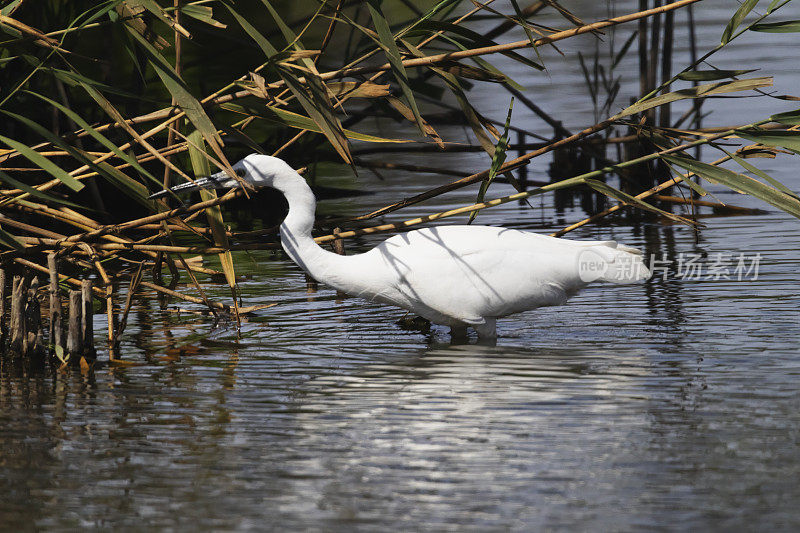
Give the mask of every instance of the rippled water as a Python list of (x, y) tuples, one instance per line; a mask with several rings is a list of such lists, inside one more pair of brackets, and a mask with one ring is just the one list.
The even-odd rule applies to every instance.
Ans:
[[(181, 529), (462, 530), (750, 528), (768, 530), (800, 527), (800, 433), (798, 271), (800, 236), (796, 220), (770, 209), (767, 215), (707, 218), (698, 241), (690, 229), (651, 221), (589, 227), (573, 234), (574, 238), (614, 238), (676, 263), (681, 254), (761, 254), (757, 280), (655, 278), (637, 286), (594, 285), (562, 307), (538, 310), (500, 321), (498, 346), (451, 345), (443, 328), (424, 334), (399, 328), (400, 310), (338, 296), (326, 287), (307, 295), (302, 273), (283, 258), (265, 253), (237, 256), (245, 303), (279, 303), (245, 322), (239, 340), (230, 324), (214, 324), (206, 317), (161, 311), (155, 298), (140, 299), (124, 344), (125, 358), (143, 365), (100, 369), (89, 375), (0, 375), (0, 529), (142, 528), (152, 526)], [(562, 109), (571, 129), (593, 122), (579, 70), (559, 71), (561, 63), (553, 57), (551, 75), (523, 78), (545, 108)], [(792, 49), (798, 38), (761, 34), (715, 62), (720, 68), (753, 64), (777, 74), (784, 93), (798, 80)], [(556, 214), (549, 199), (533, 201), (534, 209), (510, 204), (478, 215), (481, 222), (549, 232), (583, 216), (579, 208)], [(388, 183), (376, 194), (320, 203), (321, 214), (360, 213), (448, 178), (386, 172)], [(705, 46), (715, 41), (731, 8), (720, 1), (698, 9)], [(471, 189), (391, 215), (385, 220), (398, 220), (469, 202), (476, 192)], [(476, 171), (487, 164), (483, 156), (458, 154), (435, 159), (437, 165)], [(785, 162), (760, 160), (759, 165), (798, 191), (800, 178)], [(776, 111), (774, 101), (750, 100), (738, 119), (743, 123)], [(487, 89), (478, 107), (500, 118), (509, 102)], [(365, 172), (356, 182), (334, 175), (325, 183), (375, 189), (377, 179)], [(736, 204), (762, 207), (759, 202), (721, 191), (718, 197)], [(586, 2), (580, 12), (586, 20), (606, 15)], [(531, 179), (544, 179), (547, 161), (533, 165)], [(374, 245), (376, 238), (349, 243), (351, 252)], [(430, 162), (429, 156), (397, 156), (397, 161)], [(516, 120), (538, 127), (519, 105)], [(208, 285), (214, 297), (226, 298), (222, 286)], [(489, 196), (503, 195), (509, 188), (497, 183)]]

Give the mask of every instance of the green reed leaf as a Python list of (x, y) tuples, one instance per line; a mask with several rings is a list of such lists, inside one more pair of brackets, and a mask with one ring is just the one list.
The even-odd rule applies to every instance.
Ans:
[[(506, 152), (508, 145), (508, 136), (514, 101), (512, 96), (507, 114), (503, 132), (495, 147), (492, 163), (487, 178), (481, 182), (480, 188), (475, 203), (482, 203), (489, 187), (495, 178), (500, 168), (506, 160)], [(478, 211), (471, 211), (467, 223), (471, 224), (477, 215)]]
[(726, 26), (721, 39), (721, 44), (724, 45), (730, 42), (734, 32), (741, 24), (746, 16), (755, 8), (759, 0), (745, 0), (736, 11)]
[(749, 194), (794, 216), (800, 218), (800, 200), (795, 197), (752, 178), (721, 167), (712, 165), (681, 155), (662, 155), (662, 159), (693, 172), (713, 183), (718, 183), (743, 194)]
[(28, 146), (15, 140), (0, 135), (0, 140), (11, 148), (17, 151), (24, 157), (62, 182), (74, 191), (81, 191), (85, 186), (72, 176), (47, 158)]

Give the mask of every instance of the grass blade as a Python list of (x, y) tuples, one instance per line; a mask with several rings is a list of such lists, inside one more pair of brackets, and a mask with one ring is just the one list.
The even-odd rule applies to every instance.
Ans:
[(15, 236), (11, 234), (0, 228), (0, 244), (8, 248), (15, 249), (20, 249), (24, 248), (24, 244), (17, 240)]
[(76, 192), (83, 189), (84, 185), (78, 181), (68, 173), (56, 165), (51, 161), (31, 148), (24, 144), (4, 136), (0, 135), (0, 141), (17, 151), (27, 159), (53, 176), (61, 181), (67, 186)]
[[(81, 209), (84, 207), (68, 201), (49, 195), (37, 189), (26, 183), (19, 181), (8, 174), (0, 170), (0, 181), (7, 183), (11, 186), (40, 199), (59, 205), (66, 205), (76, 209)], [(3, 199), (3, 203), (16, 201), (18, 199), (14, 197), (7, 197)]]
[(743, 194), (748, 194), (760, 199), (800, 219), (800, 199), (790, 195), (754, 179), (727, 169), (698, 161), (685, 156), (663, 155), (662, 159), (693, 172), (713, 183), (721, 184)]
[(775, 179), (737, 155), (724, 150), (724, 147), (716, 146), (724, 152), (734, 161), (747, 170), (767, 181), (776, 188), (789, 195), (797, 197), (797, 194), (782, 183)]
[(653, 97), (644, 101), (640, 101), (626, 108), (612, 118), (614, 120), (628, 116), (656, 107), (679, 100), (693, 98), (699, 98), (731, 92), (750, 90), (763, 87), (772, 86), (773, 81), (773, 77), (762, 77), (728, 82), (721, 82), (701, 85), (676, 91)]
[(626, 204), (635, 206), (645, 210), (653, 212), (673, 220), (690, 225), (696, 224), (690, 220), (675, 214), (658, 208), (642, 200), (617, 189), (601, 181), (588, 178), (581, 179), (585, 184), (603, 194)]
[(165, 87), (172, 96), (177, 104), (185, 113), (190, 122), (200, 131), (206, 141), (221, 161), (226, 161), (221, 149), (222, 141), (213, 123), (206, 113), (200, 102), (191, 94), (183, 81), (167, 61), (155, 48), (150, 42), (137, 32), (129, 29), (129, 34), (138, 41)]
[(425, 130), (422, 123), (422, 118), (412, 91), (410, 87), (407, 73), (401, 59), (398, 47), (394, 37), (391, 32), (387, 21), (380, 7), (380, 3), (376, 0), (368, 0), (367, 4), (375, 29), (382, 44), (386, 56), (394, 76), (406, 100), (407, 104), (412, 111), (415, 118), (416, 123), (421, 134), (425, 136)]
[(749, 129), (745, 130), (736, 130), (735, 133), (740, 137), (769, 146), (778, 146), (794, 150), (800, 150), (800, 132), (796, 131), (770, 131), (758, 129)]
[[(316, 121), (306, 116), (279, 108), (272, 106), (266, 106), (256, 109), (250, 106), (228, 103), (220, 105), (224, 109), (246, 115), (250, 117), (256, 117), (276, 123), (298, 129), (307, 130), (318, 133), (323, 133), (323, 131)], [(399, 139), (391, 139), (364, 134), (345, 129), (343, 132), (347, 137), (356, 140), (378, 143), (406, 143), (411, 141)]]
[[(196, 130), (188, 135), (189, 145), (189, 154), (195, 176), (207, 176), (211, 174), (209, 160), (205, 153), (199, 153), (205, 148), (204, 136)], [(213, 206), (205, 209), (208, 222), (216, 246), (227, 248), (229, 247), (226, 231), (220, 206)], [(228, 284), (232, 290), (235, 290), (236, 284), (235, 270), (231, 251), (226, 251), (218, 255)], [(216, 191), (212, 190), (201, 189), (200, 194), (203, 201), (213, 199), (217, 197)]]
[(782, 21), (771, 23), (765, 23), (755, 24), (749, 28), (751, 31), (771, 33), (791, 33), (800, 32), (800, 20), (788, 20), (786, 21)]
[(731, 78), (737, 76), (744, 75), (753, 72), (758, 69), (734, 70), (716, 70), (694, 71), (689, 71), (683, 72), (677, 75), (677, 78), (686, 81), (710, 81)]
[[(488, 177), (481, 183), (475, 204), (483, 202), (486, 193), (489, 187), (506, 158), (506, 151), (508, 144), (508, 135), (514, 100), (512, 96), (505, 123), (503, 132), (495, 147), (493, 158)], [(478, 211), (472, 211), (469, 216), (467, 224), (471, 224), (477, 215)]]
[(102, 145), (141, 174), (149, 179), (157, 185), (161, 185), (161, 182), (141, 166), (136, 159), (120, 149), (112, 142), (90, 125), (77, 113), (58, 102), (37, 93), (29, 91), (24, 91), (49, 103), (58, 109), (73, 121), (81, 128)]
[(745, 0), (736, 11), (728, 23), (723, 33), (721, 40), (721, 44), (724, 45), (728, 43), (731, 39), (734, 31), (739, 27), (744, 19), (755, 7), (759, 0)]
[[(293, 74), (283, 67), (273, 64), (272, 67), (282, 79), (303, 108), (317, 126), (316, 128), (305, 128), (324, 134), (333, 147), (343, 160), (349, 164), (353, 165), (348, 142), (340, 122), (338, 121), (327, 97), (327, 91), (318, 79), (312, 74), (306, 77), (315, 88), (310, 97), (306, 88)], [(262, 50), (268, 60), (274, 59), (280, 52), (269, 42), (270, 41), (229, 5), (225, 4), (226, 7), (237, 22)], [(293, 35), (287, 27), (288, 35)]]

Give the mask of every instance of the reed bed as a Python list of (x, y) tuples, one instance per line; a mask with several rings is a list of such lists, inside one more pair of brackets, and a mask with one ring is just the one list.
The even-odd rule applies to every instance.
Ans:
[[(703, 129), (702, 102), (721, 95), (767, 94), (779, 100), (797, 100), (794, 96), (768, 93), (772, 78), (747, 71), (710, 68), (709, 58), (746, 32), (797, 32), (797, 21), (782, 21), (774, 15), (791, 0), (745, 1), (735, 10), (716, 47), (701, 55), (692, 40), (692, 61), (675, 74), (672, 47), (678, 15), (692, 19), (698, 0), (640, 2), (638, 11), (588, 23), (554, 0), (512, 4), (510, 13), (495, 9), (493, 0), (416, 3), (342, 0), (294, 3), (157, 0), (112, 0), (99, 3), (13, 0), (0, 6), (0, 26), (4, 31), (0, 92), (0, 183), (0, 301), (14, 323), (3, 344), (15, 355), (50, 353), (61, 365), (94, 361), (90, 315), (101, 308), (107, 317), (107, 350), (111, 363), (122, 364), (119, 346), (135, 293), (148, 290), (239, 320), (239, 316), (280, 303), (240, 307), (233, 251), (279, 249), (276, 226), (238, 232), (227, 226), (225, 203), (246, 201), (255, 193), (243, 187), (223, 193), (205, 192), (194, 204), (182, 199), (148, 200), (149, 193), (214, 172), (234, 174), (229, 164), (250, 151), (278, 155), (294, 163), (302, 174), (316, 161), (338, 162), (357, 171), (403, 170), (458, 178), (368, 213), (339, 217), (335, 231), (321, 232), (316, 241), (333, 244), (343, 254), (343, 239), (409, 228), (460, 214), (472, 221), (482, 209), (551, 192), (577, 189), (593, 191), (614, 204), (554, 233), (557, 237), (629, 207), (699, 228), (696, 208), (743, 209), (706, 200), (705, 180), (750, 195), (800, 218), (799, 196), (750, 162), (753, 157), (788, 157), (800, 148), (800, 111), (777, 114), (751, 124)], [(492, 64), (499, 54), (537, 73), (547, 69), (540, 52), (583, 34), (598, 41), (595, 58), (578, 57), (595, 110), (595, 124), (570, 133), (558, 119), (557, 110), (542, 110), (518, 83)], [(371, 220), (472, 184), (479, 187), (473, 204), (393, 223), (376, 224)], [(555, 159), (570, 150), (591, 155), (597, 169), (554, 177), (550, 183), (526, 179), (525, 165), (550, 153)], [(469, 98), (472, 85), (490, 82), (508, 92), (509, 112), (504, 122), (485, 117)], [(614, 66), (638, 48), (641, 89), (634, 102), (619, 111), (620, 81)], [(380, 137), (358, 132), (360, 122), (371, 117), (393, 118), (412, 124), (416, 134), (405, 138)], [(436, 154), (462, 150), (486, 151), (487, 167), (476, 172), (447, 169), (435, 163)], [(359, 156), (396, 150), (431, 152), (432, 166), (375, 163)], [(434, 125), (452, 120), (466, 124), (475, 141), (470, 146), (440, 137)], [(553, 131), (530, 131), (513, 123), (513, 103), (537, 114)], [(82, 333), (61, 330), (62, 296), (70, 301), (80, 295), (68, 322), (83, 321)], [(203, 287), (210, 277), (227, 283), (232, 297), (227, 302), (210, 300)], [(599, 51), (601, 39), (615, 32), (627, 37), (605, 62)], [(514, 184), (517, 194), (486, 199), (495, 178)], [(698, 158), (701, 145), (725, 154), (709, 164)], [(675, 119), (671, 104), (691, 100), (689, 111)], [(548, 12), (560, 18), (559, 29), (537, 21)], [(220, 270), (208, 268), (199, 256), (218, 256)], [(470, 28), (477, 19), (494, 27), (479, 33)], [(505, 40), (511, 29), (524, 31), (525, 40)], [(619, 187), (610, 186), (608, 176), (619, 176)], [(732, 160), (740, 171), (719, 166)]]

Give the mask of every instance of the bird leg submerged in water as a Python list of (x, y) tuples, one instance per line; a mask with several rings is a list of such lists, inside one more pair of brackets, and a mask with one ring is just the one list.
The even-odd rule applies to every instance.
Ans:
[[(273, 187), (285, 195), (290, 211), (280, 227), (281, 244), (288, 256), (313, 278), (349, 295), (397, 306), (418, 314), (434, 323), (451, 327), (451, 332), (460, 333), (472, 326), (480, 338), (496, 338), (496, 319), (516, 313), (545, 306), (561, 305), (590, 282), (597, 280), (619, 283), (630, 283), (646, 279), (650, 276), (639, 251), (612, 241), (575, 241), (498, 227), (470, 225), (431, 227), (393, 236), (367, 252), (348, 256), (338, 255), (321, 248), (311, 236), (316, 203), (313, 193), (303, 178), (281, 159), (253, 153), (232, 166), (242, 180), (256, 187)], [(193, 190), (203, 187), (224, 188), (240, 185), (223, 172), (189, 185), (184, 184), (172, 189)]]

